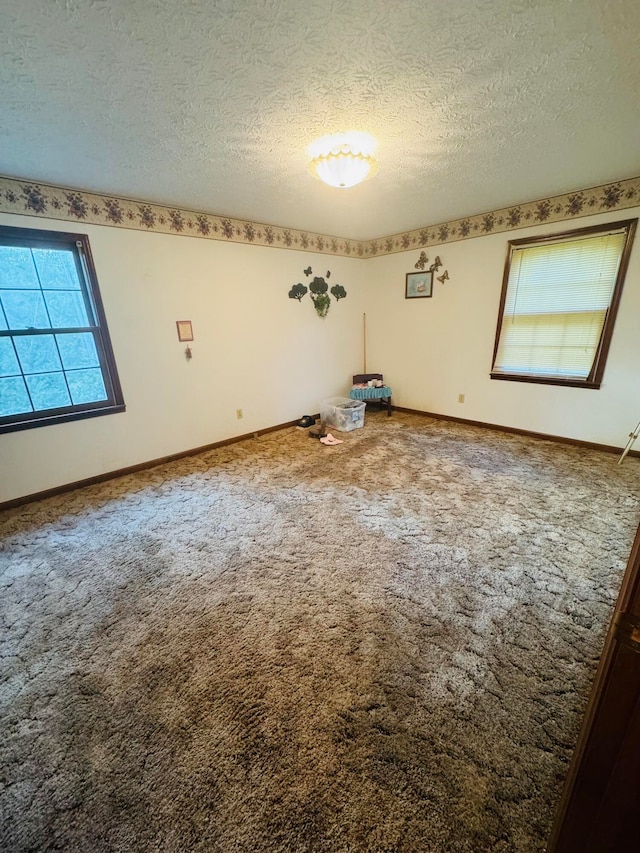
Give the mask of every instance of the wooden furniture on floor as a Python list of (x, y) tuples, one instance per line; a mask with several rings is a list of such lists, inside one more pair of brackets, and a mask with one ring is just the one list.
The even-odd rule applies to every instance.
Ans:
[[(380, 387), (352, 388), (349, 395), (351, 399), (364, 400), (368, 403), (375, 402), (381, 405), (386, 405), (387, 409), (387, 415), (391, 416), (391, 399), (392, 391), (389, 386), (384, 385)], [(378, 380), (384, 382), (383, 375), (376, 373), (366, 373), (364, 374), (358, 374), (353, 376), (353, 386), (357, 385), (367, 383), (371, 380)]]

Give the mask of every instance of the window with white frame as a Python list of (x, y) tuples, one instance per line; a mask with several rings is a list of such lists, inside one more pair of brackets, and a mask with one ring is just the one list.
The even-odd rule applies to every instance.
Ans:
[(637, 221), (636, 219), (581, 229), (568, 233), (509, 242), (495, 345), (491, 378), (595, 388), (600, 387)]
[(125, 410), (87, 236), (32, 229), (0, 227), (0, 432), (4, 432), (84, 417), (101, 415)]

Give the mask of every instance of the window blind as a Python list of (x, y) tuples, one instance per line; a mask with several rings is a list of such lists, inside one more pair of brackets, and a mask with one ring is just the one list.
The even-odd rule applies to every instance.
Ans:
[(612, 232), (548, 243), (513, 248), (499, 340), (493, 371), (498, 373), (588, 380), (594, 365), (617, 278), (626, 238), (626, 229), (618, 229)]

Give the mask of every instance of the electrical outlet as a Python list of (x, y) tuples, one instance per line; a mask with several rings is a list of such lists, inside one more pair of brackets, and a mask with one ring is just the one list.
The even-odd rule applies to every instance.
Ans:
[(465, 395), (464, 393), (460, 393), (458, 396), (458, 402), (460, 403), (464, 403), (465, 401)]
[(237, 419), (242, 419), (243, 417), (243, 412), (241, 408), (238, 408), (236, 411), (236, 415)]

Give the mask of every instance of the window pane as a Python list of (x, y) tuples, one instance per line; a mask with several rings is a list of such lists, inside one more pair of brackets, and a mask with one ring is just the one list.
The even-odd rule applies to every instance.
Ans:
[(7, 330), (7, 324), (4, 317), (4, 314), (2, 310), (1, 301), (1, 297), (0, 300), (0, 330)]
[(40, 373), (61, 370), (61, 365), (53, 335), (35, 335), (33, 336), (16, 336), (14, 339), (20, 363), (25, 374)]
[(0, 378), (0, 417), (23, 413), (32, 411), (32, 408), (24, 381), (21, 377), (12, 377), (10, 378)]
[(0, 297), (6, 314), (10, 329), (33, 329), (51, 328), (45, 306), (42, 292), (38, 290), (5, 290), (0, 293)]
[(90, 325), (81, 291), (46, 291), (45, 296), (52, 327), (56, 328), (75, 327), (85, 327)]
[(510, 290), (508, 304), (505, 305), (505, 314), (539, 313), (541, 306), (553, 313), (582, 310), (586, 307), (606, 310), (611, 298), (625, 241), (625, 234), (621, 233), (572, 240), (544, 246), (532, 246), (513, 250), (509, 280), (517, 285)]
[(20, 288), (35, 289), (40, 288), (30, 249), (13, 246), (0, 246), (0, 288)]
[(36, 375), (26, 377), (27, 384), (36, 410), (61, 407), (70, 405), (70, 400), (63, 372), (58, 373), (52, 373)]
[(555, 375), (587, 379), (590, 372), (594, 353), (599, 343), (605, 319), (605, 312), (581, 312), (573, 314), (528, 314), (507, 318), (503, 324), (496, 363), (506, 372), (521, 373), (536, 371), (542, 375)]
[(38, 272), (42, 289), (63, 289), (80, 290), (81, 288), (72, 251), (49, 249), (33, 249), (33, 256)]
[(16, 357), (12, 343), (10, 338), (1, 337), (0, 340), (0, 376), (20, 375), (21, 371)]
[(107, 396), (100, 369), (89, 369), (84, 370), (70, 371), (66, 374), (74, 405), (75, 404), (94, 402), (107, 399)]
[(71, 333), (56, 335), (56, 338), (62, 360), (63, 367), (66, 369), (95, 367), (99, 367), (99, 361), (95, 345), (93, 334), (89, 333)]

